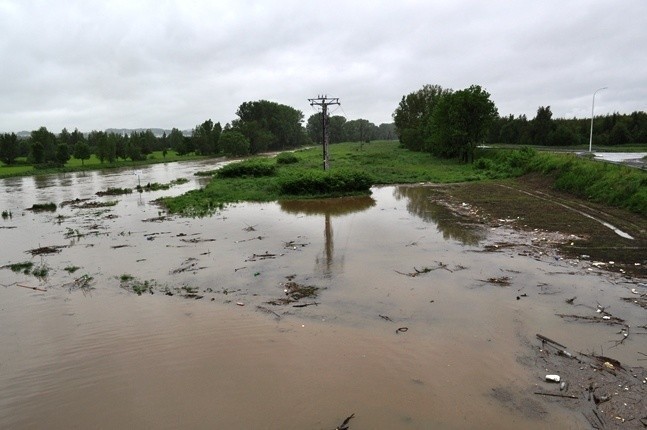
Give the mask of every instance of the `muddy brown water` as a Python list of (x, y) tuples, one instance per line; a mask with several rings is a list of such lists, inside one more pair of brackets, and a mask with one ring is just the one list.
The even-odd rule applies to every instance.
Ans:
[[(379, 187), (368, 197), (322, 201), (232, 205), (208, 218), (192, 219), (174, 217), (162, 222), (149, 221), (164, 214), (152, 201), (161, 196), (178, 194), (204, 184), (192, 174), (216, 167), (204, 162), (156, 165), (142, 169), (138, 177), (128, 170), (6, 179), (0, 182), (0, 209), (12, 212), (12, 218), (0, 221), (0, 265), (29, 261), (49, 269), (46, 278), (0, 269), (0, 428), (181, 428), (333, 429), (353, 412), (350, 429), (448, 429), (589, 428), (583, 417), (531, 393), (546, 383), (525, 360), (538, 332), (561, 342), (574, 351), (604, 353), (631, 365), (638, 365), (639, 352), (647, 352), (647, 337), (636, 336), (612, 349), (619, 328), (566, 322), (557, 313), (575, 313), (564, 299), (577, 296), (577, 313), (594, 315), (598, 302), (633, 325), (646, 324), (644, 309), (621, 300), (637, 285), (602, 273), (585, 262), (562, 259), (553, 251), (521, 255), (518, 251), (483, 252), (486, 246), (518, 235), (504, 227), (493, 229), (468, 225), (446, 208), (434, 203), (425, 187)], [(111, 187), (135, 187), (137, 181), (167, 183), (183, 176), (191, 181), (165, 191), (98, 198), (95, 193)], [(113, 207), (86, 209), (65, 206), (50, 214), (24, 211), (35, 203), (61, 202), (78, 198), (119, 202)], [(283, 297), (286, 282), (318, 287), (318, 295), (285, 305), (267, 304)], [(121, 287), (120, 278), (126, 274), (155, 286), (140, 296)], [(58, 253), (32, 256), (26, 252), (44, 246), (63, 246)], [(72, 282), (85, 274), (93, 278), (90, 288), (74, 288)], [(487, 279), (509, 277), (510, 286), (493, 285)], [(199, 299), (182, 296), (187, 290), (196, 291)], [(63, 270), (78, 265), (74, 274)]]

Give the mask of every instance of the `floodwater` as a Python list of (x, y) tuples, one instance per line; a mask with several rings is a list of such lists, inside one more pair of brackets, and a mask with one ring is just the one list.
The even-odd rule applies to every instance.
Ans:
[[(555, 339), (575, 351), (606, 353), (635, 366), (636, 351), (645, 351), (645, 339), (637, 336), (611, 350), (618, 328), (566, 322), (555, 314), (574, 312), (563, 300), (577, 295), (580, 312), (593, 314), (597, 302), (611, 307), (613, 314), (635, 324), (645, 320), (640, 308), (620, 300), (630, 286), (551, 253), (484, 252), (484, 246), (517, 235), (503, 227), (491, 230), (461, 222), (450, 210), (433, 202), (425, 186), (379, 187), (368, 197), (319, 201), (232, 205), (211, 217), (196, 219), (174, 217), (156, 221), (164, 212), (152, 202), (160, 196), (177, 195), (203, 184), (193, 173), (215, 168), (207, 162), (162, 164), (143, 168), (137, 176), (130, 170), (5, 179), (0, 182), (0, 210), (11, 211), (12, 217), (0, 221), (0, 266), (28, 261), (48, 270), (44, 278), (0, 268), (0, 428), (140, 428), (333, 429), (354, 412), (350, 429), (449, 429), (588, 428), (582, 417), (531, 393), (545, 382), (531, 365), (536, 332)], [(167, 190), (97, 198), (94, 193), (113, 187), (130, 187), (151, 182), (165, 183), (184, 177), (190, 181)], [(118, 202), (112, 207), (90, 208), (67, 205), (54, 212), (36, 213), (25, 210), (34, 204), (78, 199)], [(315, 288), (316, 295), (284, 302), (289, 283)], [(122, 287), (121, 279), (132, 278), (152, 286), (141, 295)], [(32, 256), (28, 251), (47, 246), (60, 246), (57, 253)], [(487, 279), (509, 277), (510, 286), (492, 285)], [(73, 281), (87, 275), (93, 281), (81, 289)], [(64, 268), (80, 267), (71, 274)]]

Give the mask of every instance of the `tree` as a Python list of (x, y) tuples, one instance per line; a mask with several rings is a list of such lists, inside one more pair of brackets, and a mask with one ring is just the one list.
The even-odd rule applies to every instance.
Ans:
[(75, 144), (73, 154), (74, 158), (78, 159), (82, 161), (82, 167), (84, 164), (84, 160), (91, 158), (91, 151), (89, 146), (84, 140), (80, 140)]
[(549, 145), (550, 143), (549, 136), (554, 129), (554, 125), (552, 119), (552, 113), (549, 106), (543, 107), (540, 106), (537, 111), (536, 117), (532, 121), (531, 129), (532, 143), (536, 145)]
[(373, 139), (377, 132), (377, 126), (369, 121), (365, 119), (358, 119), (349, 121), (344, 124), (344, 132), (345, 136), (348, 141), (359, 142), (367, 142)]
[(96, 131), (94, 130), (89, 133), (87, 141), (91, 149), (96, 155), (100, 162), (103, 164), (105, 160), (109, 159), (110, 153), (110, 149), (108, 145), (108, 142), (106, 133), (102, 131)]
[(307, 138), (304, 129), (301, 124), (303, 117), (302, 112), (291, 107), (265, 100), (250, 102), (245, 102), (240, 105), (236, 113), (239, 118), (232, 121), (231, 128), (240, 132), (249, 140), (251, 153), (256, 153), (268, 150), (279, 150), (298, 147), (303, 145)]
[(622, 121), (617, 121), (609, 133), (608, 144), (611, 145), (622, 145), (630, 142), (631, 138), (628, 126)]
[(440, 99), (447, 95), (452, 93), (452, 89), (444, 89), (438, 85), (424, 85), (421, 89), (402, 97), (402, 99), (393, 114), (394, 123), (397, 135), (401, 143), (405, 148), (416, 151), (420, 151), (424, 150), (425, 139), (428, 134), (427, 125), (434, 108)]
[(192, 138), (196, 150), (202, 155), (211, 155), (220, 153), (219, 140), (222, 129), (220, 123), (213, 123), (211, 119), (210, 119), (195, 127), (193, 131)]
[(220, 142), (223, 152), (228, 155), (233, 156), (244, 156), (249, 154), (250, 148), (250, 143), (246, 137), (241, 133), (237, 131), (233, 130), (229, 130), (224, 132), (220, 135)]
[(469, 88), (444, 95), (438, 102), (434, 109), (430, 118), (430, 125), (431, 134), (428, 140), (429, 150), (435, 155), (447, 158), (457, 157), (461, 162), (472, 162), (474, 157), (474, 151), (477, 145), (482, 142), (486, 135), (490, 126), (496, 118), (498, 114), (496, 106), (490, 99), (490, 94), (477, 85), (473, 85)]
[[(51, 163), (56, 164), (56, 154), (57, 140), (55, 134), (48, 131), (46, 127), (40, 127), (39, 129), (31, 132), (32, 152), (32, 159), (35, 164), (42, 164)], [(38, 146), (37, 147), (34, 152), (34, 145)]]
[(306, 124), (306, 132), (308, 136), (314, 143), (319, 144), (323, 144), (323, 134), (322, 113), (318, 112), (309, 117)]
[(56, 159), (57, 163), (61, 166), (64, 166), (70, 158), (70, 153), (68, 145), (65, 143), (59, 143), (57, 147), (56, 155)]
[(376, 139), (383, 140), (394, 140), (397, 136), (397, 131), (394, 123), (383, 123), (378, 126)]
[(8, 165), (13, 164), (18, 156), (20, 150), (17, 136), (14, 132), (10, 134), (6, 133), (0, 136), (0, 161)]
[(173, 128), (170, 133), (168, 137), (168, 146), (172, 149), (176, 151), (180, 155), (185, 155), (183, 149), (186, 149), (184, 143), (184, 136), (180, 130), (176, 128)]

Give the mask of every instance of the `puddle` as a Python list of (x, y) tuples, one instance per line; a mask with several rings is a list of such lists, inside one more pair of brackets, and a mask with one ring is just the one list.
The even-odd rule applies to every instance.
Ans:
[[(621, 299), (639, 286), (582, 269), (577, 261), (564, 259), (504, 225), (494, 228), (476, 222), (468, 215), (479, 209), (465, 204), (457, 214), (438, 201), (427, 187), (376, 187), (371, 197), (312, 201), (233, 205), (210, 218), (192, 219), (169, 217), (151, 202), (158, 197), (182, 193), (203, 183), (192, 173), (215, 168), (207, 163), (172, 163), (141, 169), (139, 178), (129, 171), (1, 180), (0, 209), (12, 211), (12, 218), (0, 221), (1, 229), (0, 266), (26, 262), (49, 268), (45, 277), (0, 268), (0, 340), (3, 344), (0, 401), (0, 428), (76, 427), (130, 428), (230, 428), (333, 429), (354, 413), (349, 429), (560, 428), (589, 428), (583, 416), (532, 394), (542, 382), (524, 360), (537, 332), (560, 341), (575, 351), (602, 352), (633, 365), (647, 348), (647, 338), (636, 335), (616, 347), (618, 327), (566, 321), (557, 314), (596, 315), (596, 303), (633, 326), (644, 324), (644, 309)], [(190, 180), (166, 190), (101, 197), (95, 193), (111, 188), (134, 188), (138, 182), (168, 183), (179, 178)], [(111, 207), (59, 206), (55, 213), (35, 213), (23, 210), (37, 203), (77, 200), (118, 202)], [(59, 252), (33, 254), (29, 251), (52, 248)], [(523, 243), (523, 249), (503, 244)]]

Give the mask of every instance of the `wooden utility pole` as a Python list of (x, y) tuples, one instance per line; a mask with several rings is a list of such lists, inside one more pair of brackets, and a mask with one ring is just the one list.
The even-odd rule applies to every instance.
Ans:
[(311, 106), (321, 106), (322, 110), (322, 122), (323, 144), (323, 165), (324, 171), (329, 170), (329, 160), (328, 149), (329, 141), (328, 128), (329, 120), (327, 112), (327, 107), (331, 105), (340, 105), (339, 98), (329, 98), (325, 95), (318, 95), (318, 98), (309, 99)]

